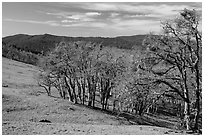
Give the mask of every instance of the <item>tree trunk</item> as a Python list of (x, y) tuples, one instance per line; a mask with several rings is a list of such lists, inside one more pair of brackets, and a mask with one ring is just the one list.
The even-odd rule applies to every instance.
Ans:
[(150, 110), (149, 112), (150, 108), (151, 107), (148, 107), (146, 112), (149, 114)]
[(107, 109), (108, 101), (110, 93), (111, 88), (110, 85), (110, 80), (108, 79), (105, 83), (104, 94), (106, 95), (104, 96), (105, 102), (105, 109)]
[(105, 111), (107, 109), (108, 101), (108, 96), (106, 96), (105, 99)]
[(74, 103), (77, 104), (78, 103), (77, 98), (77, 96), (75, 90), (75, 79), (71, 80), (71, 77), (70, 80), (70, 85), (71, 85), (74, 97)]
[(91, 82), (89, 78), (87, 79), (88, 85), (88, 106), (91, 106), (92, 104), (92, 92), (91, 94), (92, 91), (91, 86)]
[(196, 98), (196, 110), (195, 123), (194, 129), (197, 130), (200, 128), (198, 126), (199, 120), (200, 106), (200, 98), (199, 100), (200, 96), (200, 93), (197, 93), (200, 91), (197, 91), (196, 96), (197, 100)]
[(108, 100), (110, 96), (110, 93), (111, 87), (108, 87), (105, 92), (106, 92), (105, 101), (105, 109), (107, 109), (108, 104)]
[(184, 102), (184, 120), (186, 127), (187, 130), (190, 130), (190, 120), (189, 107), (189, 103), (188, 102)]
[(104, 88), (103, 82), (101, 77), (100, 82), (100, 88), (101, 86), (100, 91), (100, 97), (102, 108), (103, 110), (104, 108), (104, 90), (103, 86)]
[(199, 53), (200, 51), (198, 50), (200, 50), (198, 38), (198, 36), (196, 33), (197, 50), (197, 52), (196, 52), (198, 60), (196, 63), (195, 67), (196, 75), (196, 109), (195, 124), (194, 129), (197, 130), (199, 129), (198, 124), (199, 120), (200, 106), (200, 84), (199, 75), (200, 77), (199, 70), (199, 59), (200, 61)]
[(117, 100), (114, 99), (113, 104), (113, 111), (117, 110), (116, 109), (116, 104)]
[(65, 76), (64, 79), (67, 89), (69, 96), (71, 102), (73, 102), (73, 96), (72, 96), (70, 87), (67, 81), (67, 80)]
[[(199, 76), (197, 73), (196, 82), (197, 86), (196, 93), (196, 109), (195, 122), (194, 129), (197, 130), (199, 129), (198, 124), (199, 120), (200, 108), (200, 93), (199, 80)], [(198, 74), (198, 71), (197, 72)]]
[(48, 89), (46, 86), (39, 84), (39, 86), (44, 88), (46, 91), (48, 96), (52, 95), (51, 94), (51, 87), (49, 85)]
[(79, 98), (81, 103), (82, 103), (81, 94), (81, 86), (79, 80), (77, 80), (78, 93)]
[(86, 82), (85, 84), (86, 81), (84, 77), (82, 84), (82, 93), (83, 91), (82, 96), (82, 103), (84, 106), (85, 102), (85, 89), (86, 91), (85, 86)]
[(66, 95), (65, 88), (66, 87), (62, 86), (62, 94), (64, 99), (66, 99)]
[(92, 102), (94, 108), (95, 106), (95, 92), (96, 92), (94, 87), (93, 95), (93, 99)]
[(143, 112), (143, 102), (141, 102), (139, 110), (139, 115), (141, 116)]
[(61, 98), (63, 98), (62, 87), (61, 83), (60, 85), (59, 83), (59, 93)]
[(184, 90), (183, 88), (184, 92), (184, 102), (185, 100), (184, 105), (184, 120), (186, 127), (187, 130), (190, 130), (191, 126), (190, 128), (190, 105), (189, 94), (187, 80), (187, 73), (185, 68), (182, 72), (181, 70), (182, 73), (182, 77), (184, 81)]
[(184, 120), (186, 127), (187, 130), (190, 130), (190, 102), (188, 98), (189, 98), (188, 95), (188, 94), (185, 88), (184, 90), (184, 97), (188, 100), (185, 100), (184, 105)]
[(95, 107), (95, 100), (96, 86), (96, 82), (94, 76), (92, 76), (92, 94), (93, 92), (92, 97), (92, 106)]
[(51, 86), (49, 86), (48, 89), (48, 96), (51, 96)]

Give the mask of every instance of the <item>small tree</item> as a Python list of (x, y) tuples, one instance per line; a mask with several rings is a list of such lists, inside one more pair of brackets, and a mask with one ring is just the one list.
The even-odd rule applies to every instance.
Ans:
[(51, 94), (51, 89), (53, 81), (52, 83), (51, 78), (52, 77), (48, 76), (50, 75), (44, 72), (40, 72), (37, 77), (37, 81), (39, 86), (44, 88), (46, 91), (49, 97)]

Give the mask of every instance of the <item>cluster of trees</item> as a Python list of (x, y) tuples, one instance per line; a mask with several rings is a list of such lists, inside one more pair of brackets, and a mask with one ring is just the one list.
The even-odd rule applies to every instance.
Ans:
[[(54, 87), (58, 90), (61, 97), (65, 99), (67, 98), (71, 101), (75, 103), (87, 104), (89, 106), (95, 107), (100, 104), (102, 109), (111, 109), (109, 105), (111, 106), (113, 111), (123, 111), (130, 112), (141, 115), (145, 113), (166, 113), (178, 116), (182, 118), (184, 122), (184, 126), (188, 129), (193, 129), (197, 130), (200, 128), (199, 123), (201, 120), (201, 95), (202, 87), (201, 82), (202, 78), (201, 65), (201, 50), (202, 40), (201, 32), (198, 30), (200, 17), (198, 13), (194, 10), (184, 9), (181, 13), (179, 18), (162, 23), (164, 32), (160, 35), (155, 35), (151, 34), (147, 36), (143, 42), (143, 46), (147, 47), (147, 51), (141, 52), (135, 51), (134, 57), (128, 53), (122, 52), (116, 52), (115, 48), (105, 47), (105, 48), (98, 44), (83, 42), (74, 42), (70, 43), (62, 42), (51, 52), (41, 60), (39, 64), (43, 71), (39, 74), (38, 81), (39, 85), (45, 88), (48, 94), (51, 95), (51, 88)], [(195, 117), (191, 117), (193, 113)]]
[(38, 60), (40, 56), (38, 53), (38, 55), (31, 52), (29, 52), (22, 50), (18, 48), (14, 45), (8, 45), (4, 43), (2, 43), (2, 56), (7, 58), (15, 60), (26, 63), (34, 65), (37, 65)]
[(42, 59), (39, 64), (43, 70), (39, 77), (39, 85), (45, 88), (48, 94), (51, 95), (51, 87), (54, 86), (58, 90), (61, 97), (66, 98), (75, 103), (80, 103), (95, 107), (96, 97), (100, 98), (101, 106), (102, 104), (102, 109), (106, 109), (108, 101), (111, 95), (111, 89), (113, 89), (117, 76), (121, 75), (126, 68), (122, 62), (123, 62), (122, 58), (115, 59), (111, 54), (106, 48), (102, 48), (101, 45), (95, 45), (94, 43), (80, 42), (75, 42), (71, 43), (61, 42), (54, 51), (53, 51), (47, 56)]

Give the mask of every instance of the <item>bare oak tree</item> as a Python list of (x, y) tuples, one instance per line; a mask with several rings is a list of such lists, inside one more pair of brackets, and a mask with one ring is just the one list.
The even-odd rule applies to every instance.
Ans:
[(167, 86), (167, 92), (174, 92), (178, 94), (182, 98), (184, 102), (184, 119), (187, 131), (192, 128), (190, 124), (191, 120), (190, 118), (191, 110), (191, 105), (192, 101), (191, 97), (196, 93), (196, 116), (194, 128), (198, 130), (198, 122), (200, 110), (200, 106), (201, 80), (201, 48), (202, 42), (201, 37), (201, 33), (199, 30), (199, 23), (200, 17), (198, 13), (194, 10), (185, 9), (180, 13), (180, 17), (173, 20), (168, 20), (162, 23), (163, 28), (164, 32), (162, 35), (150, 35), (145, 39), (143, 43), (148, 46), (149, 50), (143, 62), (143, 68), (148, 71), (152, 72), (154, 83), (161, 84)]

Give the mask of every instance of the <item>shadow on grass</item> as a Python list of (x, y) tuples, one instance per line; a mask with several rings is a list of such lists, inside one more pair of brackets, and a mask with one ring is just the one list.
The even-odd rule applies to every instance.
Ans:
[(119, 113), (115, 111), (109, 110), (102, 110), (101, 108), (97, 107), (93, 107), (80, 104), (75, 104), (82, 107), (84, 107), (97, 111), (114, 116), (119, 120), (124, 120), (129, 122), (129, 125), (143, 125), (154, 126), (167, 128), (174, 129), (178, 128), (175, 126), (177, 125), (179, 121), (177, 122), (173, 122), (167, 119), (166, 120), (166, 116), (164, 116), (163, 119), (161, 115), (159, 116), (151, 114), (145, 114), (142, 116), (137, 115), (129, 113), (127, 113), (123, 112)]
[(61, 99), (63, 98), (59, 97), (53, 95), (49, 95), (49, 97)]
[[(142, 116), (137, 115), (129, 113), (121, 112), (119, 113), (115, 111), (109, 110), (104, 110), (98, 107), (94, 107), (81, 104), (75, 104), (72, 102), (73, 104), (78, 106), (83, 107), (100, 112), (100, 113), (104, 113), (110, 115), (115, 116), (117, 120), (128, 121), (125, 123), (129, 123), (129, 125), (143, 125), (154, 126), (168, 128), (173, 129), (177, 129), (177, 126), (179, 122), (179, 120), (178, 118), (173, 118), (169, 116), (165, 116), (153, 114), (145, 114)], [(49, 96), (55, 98), (59, 98), (60, 100), (60, 97), (53, 96)], [(87, 104), (87, 102), (84, 103)], [(176, 121), (177, 119), (178, 121)]]

